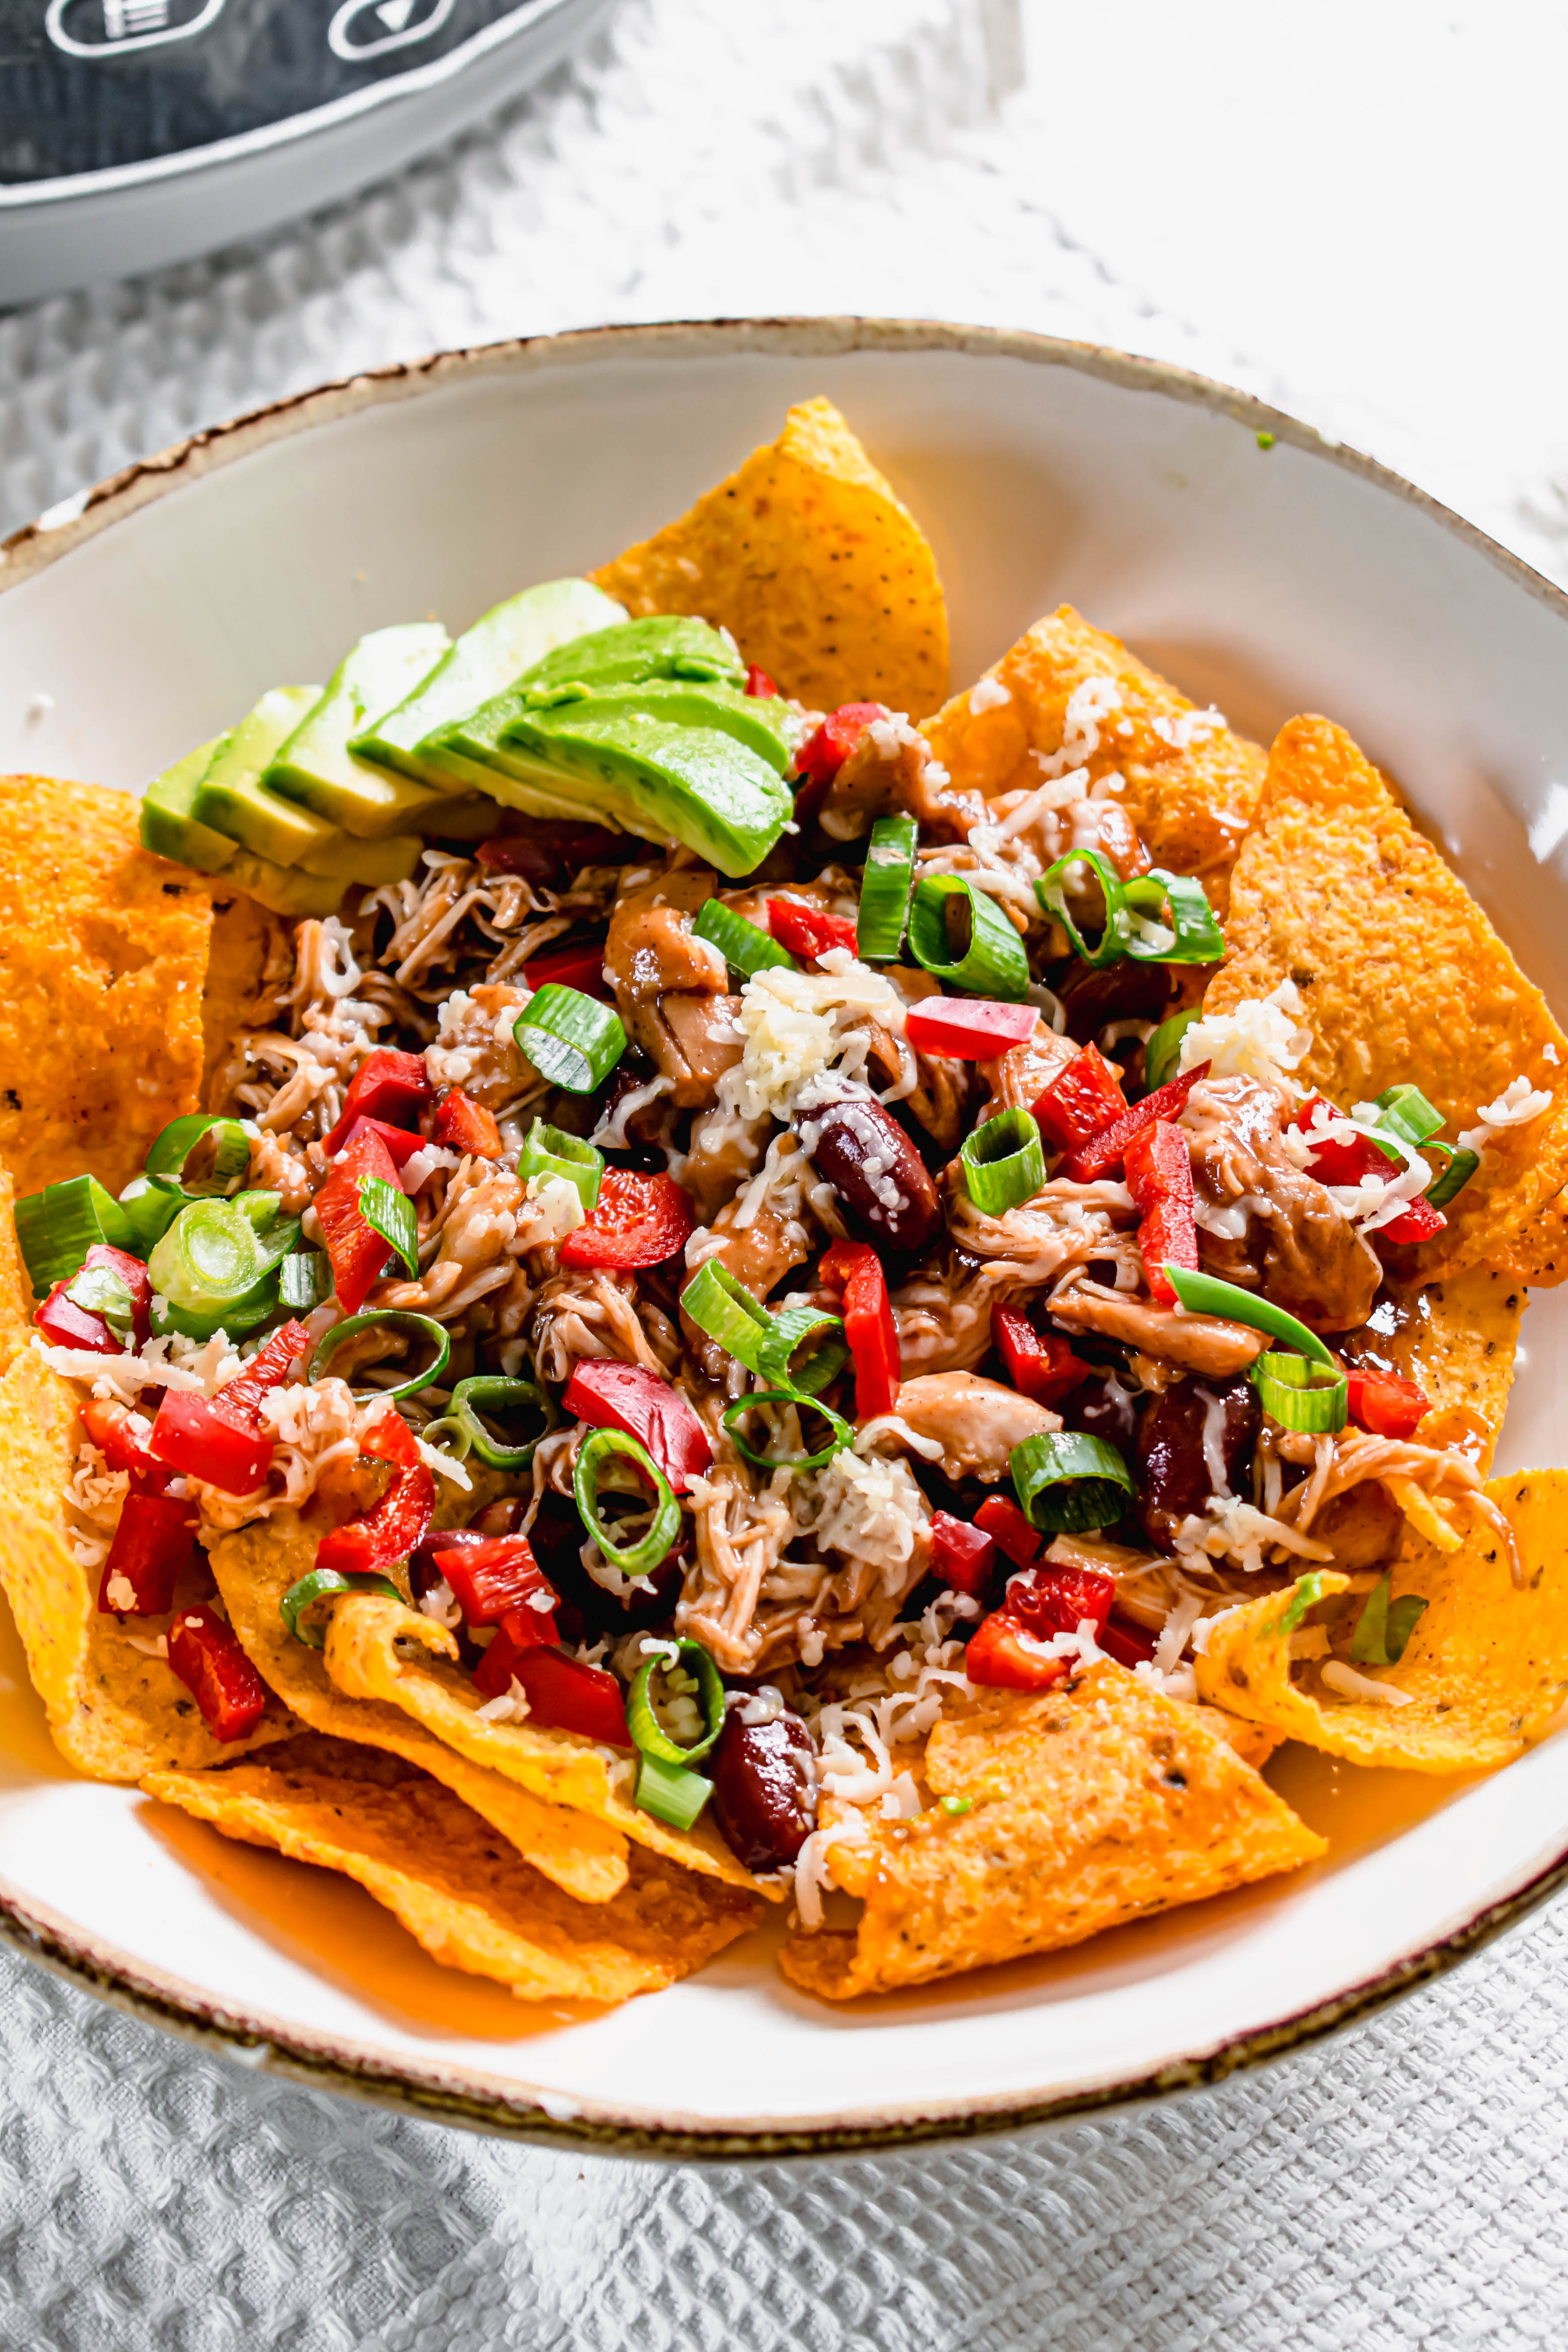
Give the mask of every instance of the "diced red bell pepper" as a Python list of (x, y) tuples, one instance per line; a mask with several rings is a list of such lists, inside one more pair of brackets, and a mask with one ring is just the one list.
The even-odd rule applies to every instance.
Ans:
[(597, 1204), (589, 1217), (567, 1235), (559, 1251), (563, 1267), (635, 1270), (657, 1265), (682, 1250), (697, 1222), (689, 1197), (670, 1176), (609, 1169), (602, 1179)]
[(56, 1282), (43, 1302), (35, 1309), (33, 1320), (50, 1345), (106, 1355), (124, 1353), (124, 1344), (100, 1316), (82, 1307), (66, 1295), (73, 1276)]
[(437, 1102), (433, 1130), (434, 1139), (438, 1144), (459, 1152), (489, 1159), (499, 1158), (503, 1147), (500, 1128), (492, 1113), (456, 1086), (444, 1091)]
[(987, 1000), (928, 997), (909, 1010), (905, 1035), (918, 1052), (963, 1060), (986, 1061), (997, 1059), (1033, 1036), (1039, 1017), (1034, 1005)]
[(148, 1450), (156, 1459), (176, 1472), (195, 1477), (234, 1496), (252, 1494), (265, 1483), (275, 1448), (271, 1436), (244, 1426), (216, 1410), (216, 1405), (192, 1391), (166, 1391), (152, 1429)]
[[(511, 1533), (442, 1549), (439, 1535), (431, 1545), (435, 1565), (447, 1581), (468, 1624), (490, 1625), (501, 1622), (511, 1611), (526, 1609), (528, 1614), (551, 1622), (558, 1597), (539, 1567), (526, 1536)], [(535, 1594), (545, 1596), (548, 1605), (541, 1610), (531, 1606)]]
[(1098, 1645), (1110, 1657), (1130, 1669), (1152, 1659), (1157, 1636), (1127, 1617), (1114, 1613), (1097, 1635)]
[(965, 1648), (964, 1669), (972, 1684), (982, 1686), (1039, 1691), (1060, 1684), (1068, 1678), (1071, 1669), (1068, 1658), (1042, 1656), (1029, 1646), (1031, 1638), (1023, 1625), (1005, 1610), (994, 1612), (981, 1622)]
[(984, 1601), (994, 1583), (1000, 1570), (1000, 1554), (994, 1538), (981, 1528), (939, 1509), (931, 1514), (932, 1573), (950, 1589)]
[(1099, 1634), (1110, 1617), (1116, 1597), (1115, 1579), (1100, 1571), (1047, 1563), (1026, 1570), (1009, 1580), (1004, 1607), (1031, 1633), (1044, 1640), (1059, 1632), (1075, 1633), (1081, 1622), (1090, 1621)]
[(171, 1609), (177, 1580), (195, 1557), (195, 1512), (190, 1500), (132, 1490), (125, 1498), (101, 1577), (98, 1601), (100, 1612), (140, 1616), (162, 1614)]
[(1054, 1407), (1089, 1375), (1091, 1366), (1075, 1355), (1069, 1342), (1061, 1335), (1040, 1332), (1023, 1310), (1007, 1305), (993, 1307), (992, 1333), (1013, 1387), (1021, 1394), (1044, 1406)]
[(350, 1151), (359, 1138), (368, 1134), (377, 1138), (384, 1147), (395, 1171), (400, 1171), (406, 1161), (424, 1146), (426, 1139), (419, 1132), (392, 1126), (385, 1122), (361, 1116), (357, 1118), (344, 1138), (342, 1152)]
[(997, 1495), (988, 1496), (976, 1512), (974, 1524), (993, 1538), (1005, 1556), (1019, 1568), (1032, 1565), (1039, 1557), (1046, 1539), (1034, 1528), (1016, 1503), (1004, 1496)]
[(531, 989), (536, 990), (549, 983), (569, 987), (603, 1001), (612, 1001), (614, 992), (605, 975), (605, 944), (601, 943), (569, 947), (532, 957), (524, 967), (523, 977)]
[(887, 708), (879, 703), (849, 703), (827, 714), (796, 754), (795, 765), (798, 774), (824, 786), (830, 782), (874, 722), (890, 716)]
[(1322, 1184), (1358, 1185), (1369, 1173), (1385, 1177), (1400, 1164), (1394, 1157), (1380, 1150), (1369, 1138), (1356, 1133), (1345, 1139), (1316, 1136), (1318, 1123), (1342, 1116), (1332, 1102), (1314, 1092), (1298, 1112), (1294, 1125), (1314, 1146), (1309, 1171)]
[(1210, 1064), (1205, 1063), (1160, 1087), (1087, 1142), (1064, 1156), (1055, 1171), (1056, 1178), (1088, 1183), (1110, 1175), (1122, 1160), (1129, 1141), (1144, 1129), (1159, 1120), (1174, 1121), (1179, 1116), (1193, 1087), (1208, 1074)]
[(1118, 1076), (1096, 1045), (1086, 1045), (1033, 1106), (1033, 1114), (1049, 1145), (1058, 1150), (1076, 1150), (1127, 1114), (1128, 1108)]
[(1176, 1305), (1176, 1293), (1164, 1270), (1167, 1264), (1195, 1272), (1199, 1265), (1191, 1156), (1186, 1136), (1173, 1122), (1159, 1118), (1128, 1139), (1124, 1155), (1126, 1181), (1141, 1214), (1138, 1240), (1152, 1296), (1163, 1307)]
[(357, 1315), (390, 1255), (387, 1241), (368, 1223), (361, 1210), (361, 1191), (365, 1179), (380, 1179), (395, 1185), (398, 1174), (386, 1145), (367, 1123), (341, 1153), (314, 1202), (319, 1229), (331, 1264), (337, 1297), (345, 1316)]
[(1373, 1232), (1370, 1237), (1375, 1242), (1382, 1241), (1402, 1245), (1414, 1245), (1432, 1238), (1447, 1227), (1447, 1220), (1443, 1212), (1434, 1207), (1423, 1195), (1413, 1202), (1402, 1213)]
[(368, 1512), (327, 1533), (318, 1548), (316, 1567), (346, 1573), (378, 1573), (410, 1555), (425, 1537), (435, 1505), (434, 1475), (419, 1457), (417, 1445), (405, 1422), (393, 1410), (374, 1425), (361, 1444), (363, 1456), (393, 1463), (397, 1474), (380, 1501)]
[(493, 1639), (485, 1649), (473, 1675), (474, 1683), (487, 1699), (503, 1695), (519, 1674), (519, 1665), (531, 1652), (541, 1648), (559, 1649), (562, 1638), (554, 1610), (538, 1611), (525, 1605), (508, 1610), (502, 1617)]
[(853, 920), (790, 899), (771, 899), (766, 904), (772, 937), (791, 954), (815, 960), (832, 949), (847, 949), (853, 954), (857, 947), (857, 928)]
[(144, 1262), (105, 1243), (89, 1246), (83, 1262), (84, 1269), (101, 1267), (119, 1276), (130, 1294), (133, 1319), (132, 1346), (139, 1349), (151, 1337), (151, 1309), (152, 1284)]
[(779, 688), (771, 676), (759, 667), (752, 665), (748, 667), (744, 689), (746, 696), (757, 698), (779, 698)]
[(168, 1663), (173, 1672), (193, 1693), (204, 1719), (216, 1739), (227, 1743), (246, 1738), (260, 1720), (267, 1707), (268, 1691), (231, 1629), (213, 1609), (204, 1604), (179, 1612), (168, 1634)]
[(240, 1371), (216, 1391), (211, 1405), (218, 1416), (248, 1434), (261, 1435), (264, 1426), (260, 1409), (263, 1397), (285, 1382), (296, 1360), (312, 1347), (311, 1334), (300, 1321), (291, 1318), (276, 1330)]
[(433, 1090), (423, 1056), (396, 1049), (378, 1048), (371, 1053), (354, 1076), (346, 1093), (342, 1115), (323, 1143), (329, 1155), (341, 1151), (357, 1118), (363, 1117), (404, 1129), (417, 1128), (420, 1115), (430, 1104)]
[(169, 1475), (148, 1449), (152, 1425), (114, 1399), (90, 1398), (81, 1406), (81, 1417), (88, 1438), (103, 1454), (109, 1470), (129, 1472), (133, 1491), (162, 1494)]
[(1348, 1375), (1347, 1411), (1351, 1423), (1373, 1434), (1404, 1441), (1411, 1438), (1422, 1419), (1431, 1409), (1431, 1399), (1418, 1384), (1379, 1370), (1351, 1370)]
[(571, 1730), (595, 1741), (627, 1748), (632, 1746), (620, 1685), (613, 1675), (582, 1663), (559, 1648), (540, 1646), (521, 1651), (510, 1668), (527, 1696), (533, 1721), (541, 1727)]
[(566, 1413), (596, 1427), (614, 1427), (641, 1442), (677, 1495), (688, 1493), (693, 1476), (705, 1474), (713, 1461), (710, 1437), (690, 1404), (669, 1383), (644, 1368), (611, 1360), (583, 1360), (577, 1365), (562, 1399)]
[(825, 1282), (843, 1287), (843, 1320), (856, 1375), (856, 1416), (861, 1423), (895, 1411), (901, 1380), (900, 1347), (883, 1269), (875, 1249), (864, 1243), (836, 1240), (825, 1254), (820, 1265)]

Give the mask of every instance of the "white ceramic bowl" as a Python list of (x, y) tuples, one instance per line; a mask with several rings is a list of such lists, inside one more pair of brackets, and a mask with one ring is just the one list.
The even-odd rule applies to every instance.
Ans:
[[(434, 610), (456, 628), (526, 580), (584, 569), (668, 518), (776, 428), (788, 401), (822, 391), (835, 398), (931, 533), (952, 602), (954, 681), (968, 681), (1035, 616), (1068, 598), (1256, 735), (1302, 708), (1332, 714), (1395, 776), (1560, 1008), (1568, 1001), (1568, 931), (1555, 851), (1568, 835), (1568, 599), (1405, 484), (1244, 397), (1149, 362), (1037, 339), (924, 325), (792, 321), (622, 330), (453, 355), (324, 389), (182, 446), (10, 541), (0, 572), (0, 764), (137, 786), (276, 681), (321, 677), (363, 630)], [(66, 1773), (47, 1740), (11, 1640), (0, 1772), (0, 1902), (13, 1939), (111, 1998), (311, 2078), (497, 2129), (677, 2155), (816, 2151), (1040, 2121), (1204, 2081), (1321, 2034), (1457, 1959), (1568, 1877), (1568, 1741), (1555, 1736), (1502, 1775), (1470, 1785), (1343, 1772), (1294, 1749), (1274, 1769), (1282, 1788), (1335, 1839), (1330, 1861), (1299, 1875), (933, 1990), (830, 2010), (787, 1987), (760, 1931), (693, 1981), (600, 2017), (527, 2010), (493, 1986), (437, 1969), (360, 1891)], [(1531, 1309), (1501, 1466), (1554, 1461), (1565, 1317), (1548, 1293)]]

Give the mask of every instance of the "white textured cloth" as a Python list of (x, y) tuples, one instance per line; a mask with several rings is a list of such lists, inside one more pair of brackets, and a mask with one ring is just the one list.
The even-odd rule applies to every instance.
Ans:
[[(1257, 390), (1402, 467), (1548, 570), (1568, 576), (1554, 210), (1566, 30), (1538, 9), (1325, 0), (1308, 17), (1231, 0), (1110, 0), (1036, 9), (1026, 77), (1015, 0), (634, 0), (595, 50), (458, 150), (261, 247), (0, 318), (0, 524), (8, 527), (196, 425), (331, 375), (440, 345), (606, 320), (789, 310), (910, 313), (1026, 326), (1153, 352)], [(1030, 2143), (997, 2140), (828, 2166), (671, 2168), (560, 2155), (469, 2137), (281, 2084), (199, 2054), (0, 1953), (0, 2342), (42, 2352), (1373, 2352), (1568, 2340), (1568, 2246), (1561, 2220), (1568, 2142), (1568, 1910), (1557, 1907), (1446, 1980), (1350, 2035), (1178, 2104), (1082, 2124)]]

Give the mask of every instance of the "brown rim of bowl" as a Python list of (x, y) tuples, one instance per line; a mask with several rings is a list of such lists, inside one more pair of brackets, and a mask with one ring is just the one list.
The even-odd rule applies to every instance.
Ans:
[[(411, 2065), (287, 2028), (280, 2021), (233, 2014), (183, 1980), (152, 1976), (132, 1958), (0, 1888), (0, 1937), (21, 1953), (117, 2007), (241, 2063), (420, 2116), (490, 2134), (584, 2151), (689, 2161), (830, 2158), (911, 2145), (1043, 2129), (1090, 2115), (1184, 2093), (1272, 2062), (1364, 2018), (1456, 1966), (1568, 1885), (1568, 1841), (1534, 1875), (1447, 1934), (1334, 1996), (1205, 2052), (1173, 2059), (1153, 2072), (1059, 2096), (752, 2132), (574, 2110), (576, 2104), (481, 2082), (471, 2070)], [(131, 466), (0, 541), (0, 594), (168, 492), (287, 436), (468, 376), (537, 372), (620, 356), (683, 361), (695, 341), (716, 352), (829, 358), (857, 352), (952, 352), (1063, 368), (1201, 407), (1361, 477), (1429, 516), (1566, 621), (1568, 596), (1490, 537), (1397, 474), (1257, 398), (1178, 367), (1106, 348), (1020, 331), (915, 320), (783, 317), (606, 327), (460, 349), (372, 370), (257, 408)]]

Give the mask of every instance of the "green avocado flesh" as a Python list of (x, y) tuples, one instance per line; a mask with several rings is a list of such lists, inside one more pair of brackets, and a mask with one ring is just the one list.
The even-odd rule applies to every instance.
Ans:
[(236, 855), (237, 845), (232, 838), (195, 821), (189, 814), (195, 792), (216, 751), (229, 740), (220, 736), (196, 748), (146, 787), (141, 805), (140, 837), (142, 845), (155, 854), (200, 872), (211, 874), (226, 869)]
[(543, 804), (565, 797), (574, 811), (655, 840), (674, 836), (732, 877), (750, 872), (766, 855), (793, 813), (793, 794), (783, 780), (793, 751), (793, 715), (782, 699), (744, 696), (744, 668), (727, 641), (700, 620), (656, 616), (596, 633), (550, 655), (504, 692), (435, 738), (443, 748), (488, 772), (495, 797), (536, 814), (554, 813)]
[(284, 799), (263, 782), (264, 771), (321, 692), (318, 686), (271, 688), (216, 752), (195, 793), (191, 814), (200, 823), (226, 834), (244, 846), (280, 866), (293, 866), (336, 838), (339, 829), (327, 820)]
[(350, 740), (364, 725), (368, 714), (385, 708), (427, 675), (449, 646), (446, 630), (434, 622), (384, 628), (361, 639), (266, 768), (263, 781), (268, 789), (354, 835), (370, 838), (413, 829), (438, 832), (443, 801), (422, 784), (368, 762), (350, 751)]
[[(538, 584), (495, 607), (461, 636), (401, 702), (387, 697), (382, 713), (351, 740), (352, 752), (427, 785), (449, 792), (454, 782), (488, 792), (489, 780), (481, 768), (428, 751), (426, 740), (497, 694), (551, 651), (592, 631), (602, 631), (625, 619), (624, 608), (584, 579), (563, 579)], [(578, 810), (563, 801), (559, 814), (578, 814)]]

